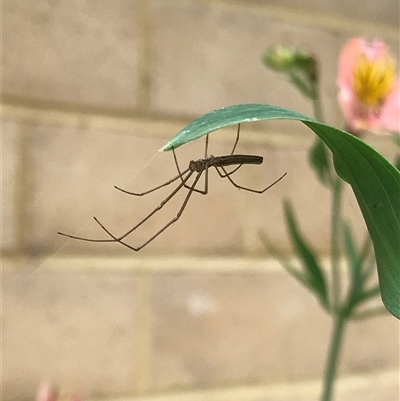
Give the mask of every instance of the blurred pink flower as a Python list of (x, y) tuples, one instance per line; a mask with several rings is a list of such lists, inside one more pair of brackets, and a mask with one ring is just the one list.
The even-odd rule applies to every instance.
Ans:
[[(51, 384), (44, 384), (38, 389), (36, 397), (36, 401), (57, 401), (59, 400), (59, 396), (60, 394), (58, 386)], [(76, 393), (71, 396), (70, 400), (73, 401), (82, 401), (83, 399), (81, 395), (77, 393)]]
[(36, 397), (36, 401), (57, 401), (59, 396), (59, 390), (57, 386), (50, 384), (44, 384), (38, 389)]
[(338, 80), (339, 92), (338, 98), (340, 106), (345, 116), (349, 130), (353, 133), (366, 129), (380, 132), (389, 131), (400, 131), (400, 86), (399, 79), (396, 75), (396, 64), (385, 43), (375, 39), (371, 45), (361, 38), (356, 38), (347, 42), (340, 55), (339, 62)]

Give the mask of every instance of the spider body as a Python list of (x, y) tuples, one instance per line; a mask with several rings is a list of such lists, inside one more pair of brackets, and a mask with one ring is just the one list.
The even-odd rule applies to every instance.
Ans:
[(189, 171), (201, 173), (210, 167), (220, 168), (234, 165), (236, 166), (246, 164), (253, 164), (258, 165), (263, 163), (263, 157), (255, 155), (247, 155), (231, 154), (233, 155), (219, 156), (215, 156), (211, 155), (206, 158), (202, 159), (194, 160), (190, 161), (189, 166)]
[[(174, 149), (172, 149), (174, 159), (178, 174), (166, 182), (156, 187), (144, 192), (138, 193), (128, 191), (118, 187), (116, 189), (127, 194), (135, 196), (143, 196), (169, 185), (176, 181), (180, 181), (176, 188), (150, 213), (125, 233), (117, 237), (113, 234), (94, 216), (94, 219), (110, 238), (106, 239), (95, 239), (80, 237), (59, 232), (60, 235), (79, 240), (93, 242), (116, 242), (134, 251), (138, 251), (143, 248), (157, 237), (180, 218), (190, 198), (194, 192), (204, 195), (208, 194), (208, 172), (210, 167), (214, 167), (220, 177), (228, 179), (233, 186), (239, 189), (259, 194), (263, 193), (283, 179), (286, 173), (262, 190), (248, 188), (237, 184), (231, 177), (238, 169), (244, 165), (258, 165), (263, 163), (263, 157), (255, 155), (246, 155), (234, 154), (239, 138), (240, 126), (239, 124), (237, 133), (236, 140), (230, 155), (218, 156), (208, 155), (208, 135), (206, 136), (205, 153), (204, 158), (190, 161), (188, 166), (185, 170), (181, 172)], [(188, 190), (182, 204), (175, 217), (172, 219), (151, 237), (139, 246), (134, 247), (124, 241), (128, 236), (142, 225), (166, 205), (183, 187)], [(205, 174), (204, 186), (203, 190), (196, 187), (203, 173)], [(230, 166), (235, 166), (234, 170), (228, 171), (225, 169)], [(194, 177), (189, 185), (189, 178)]]

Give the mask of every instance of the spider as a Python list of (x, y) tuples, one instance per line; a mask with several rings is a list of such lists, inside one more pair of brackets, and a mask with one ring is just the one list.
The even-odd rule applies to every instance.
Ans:
[[(239, 123), (235, 142), (232, 150), (229, 155), (219, 156), (208, 155), (208, 134), (206, 137), (204, 158), (190, 161), (189, 166), (183, 171), (180, 169), (174, 148), (172, 149), (174, 160), (178, 173), (177, 175), (166, 182), (151, 189), (140, 193), (130, 192), (114, 185), (114, 188), (126, 194), (136, 196), (144, 196), (168, 185), (180, 179), (179, 185), (151, 212), (134, 226), (122, 235), (118, 237), (113, 234), (94, 216), (96, 223), (112, 238), (106, 239), (94, 239), (76, 236), (58, 232), (58, 234), (69, 238), (83, 241), (96, 242), (116, 242), (136, 252), (140, 250), (146, 246), (180, 218), (187, 205), (191, 195), (196, 192), (205, 196), (208, 192), (208, 172), (210, 167), (214, 167), (220, 177), (228, 179), (233, 186), (239, 189), (259, 194), (263, 193), (276, 184), (285, 177), (287, 173), (285, 173), (271, 184), (261, 190), (252, 189), (237, 184), (231, 177), (238, 169), (244, 165), (258, 165), (263, 163), (263, 157), (255, 155), (249, 155), (233, 154), (239, 141), (240, 125)], [(182, 188), (186, 188), (188, 191), (184, 200), (176, 216), (146, 241), (137, 247), (132, 246), (124, 241), (129, 235), (141, 226), (168, 203)], [(205, 171), (204, 189), (200, 189), (196, 187), (199, 180)], [(233, 170), (228, 172), (225, 168), (229, 166), (236, 166)], [(194, 175), (194, 179), (192, 183), (188, 184), (189, 179)]]

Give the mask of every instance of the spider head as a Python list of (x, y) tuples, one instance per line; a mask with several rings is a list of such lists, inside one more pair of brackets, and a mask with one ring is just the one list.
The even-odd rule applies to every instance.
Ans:
[(189, 165), (189, 169), (192, 171), (199, 172), (203, 171), (205, 169), (204, 160), (205, 159), (200, 159), (198, 160), (194, 160), (190, 161)]

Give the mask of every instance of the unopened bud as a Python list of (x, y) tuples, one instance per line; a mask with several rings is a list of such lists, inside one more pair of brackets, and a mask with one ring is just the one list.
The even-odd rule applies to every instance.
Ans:
[(276, 47), (271, 47), (264, 53), (263, 57), (263, 61), (265, 65), (274, 70), (282, 72), (286, 72), (290, 71), (293, 67), (293, 63), (295, 60), (295, 53), (292, 49), (282, 46), (274, 46)]

